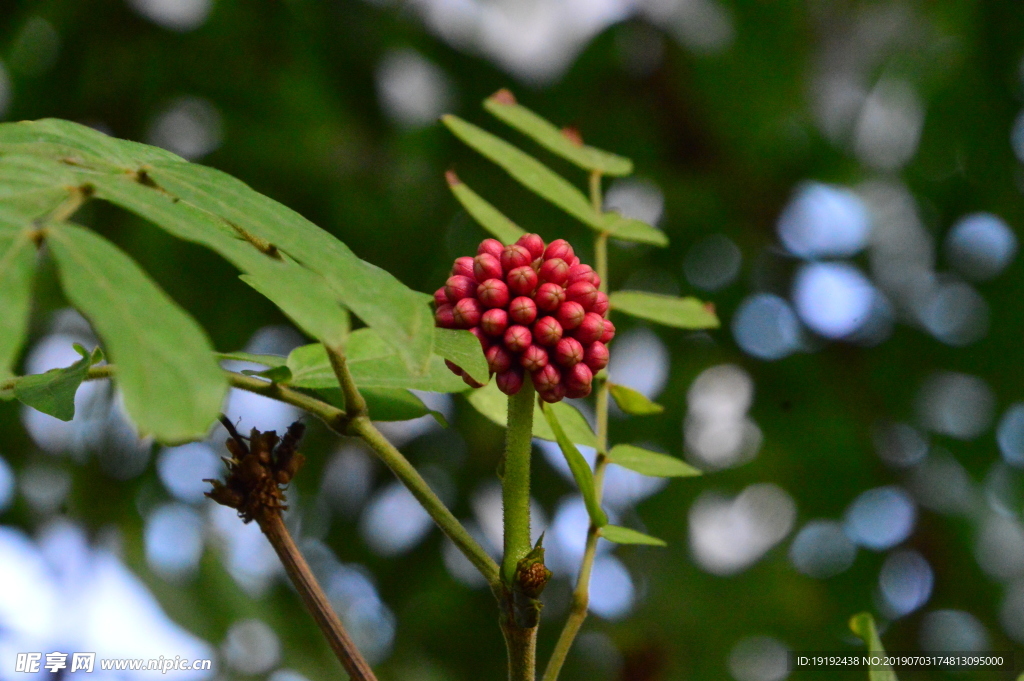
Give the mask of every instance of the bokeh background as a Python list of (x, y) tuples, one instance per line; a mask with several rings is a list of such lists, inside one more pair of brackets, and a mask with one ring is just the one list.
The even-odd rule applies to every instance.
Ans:
[[(604, 546), (594, 571), (592, 613), (564, 671), (567, 679), (775, 681), (825, 676), (786, 672), (786, 650), (859, 650), (846, 625), (851, 614), (868, 609), (879, 618), (889, 650), (1015, 651), (1024, 666), (1024, 350), (1024, 285), (1016, 237), (1024, 220), (1024, 8), (1017, 2), (646, 0), (8, 0), (0, 3), (0, 118), (62, 117), (166, 148), (233, 174), (299, 211), (417, 290), (434, 291), (454, 257), (469, 253), (484, 235), (448, 194), (442, 173), (450, 167), (522, 225), (548, 238), (567, 237), (590, 259), (587, 230), (527, 193), (453, 139), (435, 120), (450, 111), (516, 140), (582, 185), (582, 174), (527, 144), (482, 112), (478, 102), (501, 86), (556, 123), (576, 126), (588, 142), (634, 158), (638, 175), (606, 185), (608, 206), (658, 225), (672, 241), (666, 250), (616, 244), (611, 251), (612, 287), (699, 296), (716, 304), (724, 325), (710, 334), (656, 329), (618, 317), (611, 376), (666, 405), (664, 417), (612, 419), (612, 437), (685, 457), (709, 474), (668, 483), (618, 470), (609, 475), (607, 505), (620, 521), (669, 540), (668, 549)], [(213, 657), (215, 672), (174, 677), (319, 681), (341, 673), (258, 531), (202, 497), (203, 479), (217, 475), (224, 434), (173, 449), (138, 440), (109, 384), (82, 386), (76, 419), (67, 425), (9, 402), (0, 403), (0, 678), (13, 678), (15, 652), (96, 651), (102, 657)], [(297, 481), (289, 520), (342, 616), (384, 679), (431, 681), (501, 678), (504, 656), (491, 596), (405, 491), (362, 448), (313, 425), (305, 447), (310, 464)], [(129, 251), (208, 331), (218, 349), (284, 353), (304, 340), (278, 311), (241, 282), (227, 263), (108, 206), (94, 205), (79, 217)], [(502, 434), (459, 397), (424, 396), (454, 424), (445, 431), (429, 419), (389, 425), (386, 431), (486, 544), (500, 546), (500, 509), (495, 474)], [(535, 512), (557, 577), (547, 592), (539, 650), (545, 659), (565, 615), (587, 519), (556, 449), (537, 443)], [(44, 260), (23, 371), (37, 372), (75, 360), (72, 341), (94, 342), (88, 324), (66, 305)], [(248, 394), (232, 394), (226, 412), (244, 427), (284, 428), (297, 414)], [(841, 671), (829, 678), (866, 679), (866, 672)], [(948, 678), (1001, 679), (992, 672)], [(947, 678), (934, 671), (900, 678)]]

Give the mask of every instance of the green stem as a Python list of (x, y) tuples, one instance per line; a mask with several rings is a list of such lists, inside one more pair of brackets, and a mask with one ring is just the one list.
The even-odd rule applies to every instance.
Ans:
[(530, 537), (530, 469), (532, 445), (532, 428), (535, 391), (530, 377), (526, 374), (521, 390), (508, 398), (508, 413), (504, 470), (502, 481), (504, 532), (504, 550), (501, 572), (503, 583), (512, 585), (518, 562), (528, 554), (532, 547)]
[(512, 619), (503, 615), (501, 623), (501, 627), (509, 655), (509, 662), (508, 677), (509, 681), (535, 681), (537, 627), (527, 628), (519, 628)]
[(324, 345), (333, 370), (339, 382), (345, 401), (346, 410), (352, 420), (367, 413), (367, 404), (358, 389), (347, 366), (347, 362), (342, 348), (329, 345), (325, 343)]

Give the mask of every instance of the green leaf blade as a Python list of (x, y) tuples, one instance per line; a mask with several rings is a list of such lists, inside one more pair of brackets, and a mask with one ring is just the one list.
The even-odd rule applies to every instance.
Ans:
[(435, 332), (435, 354), (454, 363), (466, 372), (479, 383), (483, 384), (487, 383), (490, 377), (489, 368), (479, 340), (476, 336), (465, 330), (438, 329)]
[(638, 291), (618, 291), (610, 295), (610, 306), (614, 310), (671, 327), (692, 330), (718, 328), (721, 324), (712, 307), (692, 297), (682, 298)]
[(0, 232), (0, 330), (0, 380), (12, 376), (14, 367), (27, 336), (31, 303), (32, 285), (36, 259), (36, 247), (27, 231), (11, 233)]
[(597, 499), (595, 484), (592, 470), (582, 455), (562, 428), (555, 412), (546, 402), (541, 408), (544, 415), (567, 462), (586, 505), (592, 523), (598, 527), (606, 526), (608, 522), (607, 516), (601, 507)]
[(611, 238), (627, 241), (664, 247), (670, 243), (666, 234), (659, 229), (640, 220), (625, 217), (615, 212), (604, 213), (607, 232)]
[(84, 228), (65, 223), (47, 227), (47, 242), (57, 263), (61, 284), (68, 298), (91, 322), (107, 348), (111, 359), (118, 367), (117, 381), (123, 394), (126, 409), (143, 434), (152, 434), (161, 441), (172, 443), (202, 438), (219, 415), (227, 390), (227, 381), (217, 364), (209, 340), (194, 319), (166, 295), (129, 256), (108, 241)]
[(453, 195), (472, 218), (490, 234), (506, 245), (514, 243), (526, 232), (503, 214), (495, 207), (462, 182), (454, 172), (450, 171), (446, 173), (446, 180)]
[(75, 348), (82, 357), (70, 366), (63, 368), (53, 369), (41, 374), (24, 376), (17, 380), (14, 389), (14, 396), (25, 405), (63, 421), (72, 421), (75, 413), (75, 396), (80, 385), (85, 378), (91, 365), (103, 358), (98, 348), (91, 354), (76, 343)]
[[(849, 625), (852, 631), (867, 644), (869, 654), (884, 656), (885, 651), (878, 635), (874, 619), (870, 613), (863, 612), (855, 615), (850, 619)], [(879, 668), (872, 666), (869, 671), (869, 681), (897, 681), (897, 677), (890, 665)]]
[(554, 125), (531, 110), (517, 103), (511, 93), (506, 90), (502, 90), (485, 100), (483, 108), (507, 124), (536, 141), (553, 153), (588, 171), (597, 171), (610, 176), (624, 176), (633, 173), (633, 162), (627, 158), (573, 141)]
[(626, 386), (609, 382), (608, 387), (611, 395), (620, 409), (627, 414), (639, 416), (660, 414), (664, 412), (664, 407), (650, 400), (640, 392)]
[(621, 444), (613, 447), (608, 455), (611, 462), (644, 475), (655, 477), (690, 477), (703, 475), (702, 471), (674, 457), (662, 454), (631, 445)]
[(600, 535), (604, 538), (618, 544), (647, 545), (663, 547), (668, 546), (665, 541), (629, 528), (608, 524), (600, 528)]

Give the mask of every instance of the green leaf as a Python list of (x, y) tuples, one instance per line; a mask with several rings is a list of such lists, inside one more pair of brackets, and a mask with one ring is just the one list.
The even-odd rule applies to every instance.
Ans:
[(615, 543), (622, 544), (632, 544), (662, 546), (667, 546), (666, 542), (660, 539), (629, 528), (608, 524), (600, 527), (600, 535), (606, 539)]
[(287, 357), (276, 355), (254, 354), (241, 351), (226, 353), (214, 353), (216, 358), (220, 361), (237, 361), (255, 363), (270, 367), (281, 367), (286, 365)]
[(85, 315), (103, 340), (111, 360), (117, 365), (117, 380), (123, 395), (125, 407), (142, 434), (152, 433), (159, 440), (171, 443), (203, 438), (219, 414), (227, 389), (227, 382), (213, 355), (213, 348), (201, 327), (156, 285), (132, 259), (108, 241), (84, 228), (65, 223), (47, 227), (47, 243), (57, 263), (63, 289), (70, 302)]
[(433, 341), (434, 319), (426, 301), (429, 297), (410, 289), (386, 271), (360, 259), (342, 242), (289, 208), (255, 191), (239, 180), (217, 170), (194, 164), (154, 163), (147, 171), (148, 176), (163, 190), (192, 205), (222, 218), (230, 224), (286, 253), (309, 269), (323, 276), (345, 306), (378, 332), (397, 352), (401, 359), (414, 374), (424, 371), (430, 358)]
[[(461, 392), (469, 389), (460, 377), (454, 375), (446, 366), (440, 356), (432, 355), (427, 370), (421, 374), (412, 374), (391, 345), (383, 341), (374, 329), (364, 328), (350, 334), (345, 345), (346, 359), (356, 385), (360, 388), (401, 388), (437, 392)], [(339, 386), (323, 345), (317, 343), (296, 348), (290, 354), (286, 363), (292, 373), (291, 386), (314, 389), (333, 388)]]
[(502, 90), (485, 100), (484, 108), (506, 123), (534, 140), (549, 150), (585, 170), (590, 171), (599, 171), (603, 174), (611, 176), (624, 176), (633, 173), (633, 164), (631, 160), (602, 150), (575, 142), (550, 122), (515, 101), (511, 93), (506, 90)]
[(633, 445), (621, 444), (613, 447), (609, 453), (609, 458), (611, 462), (644, 475), (655, 477), (686, 477), (703, 475), (702, 471), (674, 457), (654, 452)]
[(244, 274), (239, 277), (247, 284), (262, 294), (283, 311), (300, 328), (311, 336), (333, 346), (343, 345), (350, 329), (351, 322), (347, 311), (337, 303), (325, 280), (319, 275), (293, 262), (284, 262), (279, 276), (268, 276), (267, 267), (261, 268), (261, 274)]
[(437, 328), (435, 332), (435, 343), (434, 352), (445, 359), (449, 360), (464, 370), (479, 383), (484, 384), (489, 380), (489, 368), (478, 338), (468, 331), (443, 329)]
[(504, 244), (511, 244), (518, 240), (526, 232), (492, 205), (463, 183), (453, 171), (448, 171), (445, 176), (450, 189), (463, 208), (488, 232)]
[(0, 231), (32, 229), (33, 221), (46, 215), (68, 198), (71, 190), (83, 182), (75, 170), (52, 159), (25, 155), (2, 155), (0, 159)]
[(640, 220), (625, 217), (615, 212), (604, 213), (604, 218), (609, 236), (616, 239), (665, 247), (670, 242), (664, 232)]
[(292, 376), (290, 369), (286, 366), (276, 366), (268, 369), (259, 371), (251, 370), (243, 370), (240, 372), (244, 375), (265, 378), (275, 383), (287, 383), (291, 380)]
[(633, 291), (621, 291), (610, 294), (611, 309), (668, 326), (685, 329), (706, 329), (719, 327), (719, 321), (713, 307), (692, 297), (682, 298), (652, 293)]
[[(850, 620), (849, 625), (854, 634), (861, 638), (867, 644), (869, 655), (885, 655), (885, 651), (879, 638), (874, 620), (870, 613), (863, 612), (853, 616)], [(880, 668), (872, 666), (869, 672), (869, 681), (897, 681), (897, 677), (890, 666), (886, 665)]]
[(87, 126), (60, 119), (43, 119), (35, 121), (25, 121), (0, 125), (0, 153), (27, 153), (50, 157), (56, 157), (79, 166), (104, 168), (113, 166), (123, 170), (137, 169), (143, 164), (157, 162), (171, 162), (186, 163), (185, 160), (170, 152), (160, 148), (112, 137)]
[(74, 344), (75, 350), (81, 355), (81, 359), (67, 367), (50, 370), (42, 374), (24, 376), (17, 380), (14, 389), (14, 395), (21, 402), (39, 411), (65, 421), (73, 420), (75, 412), (75, 396), (78, 388), (86, 376), (91, 365), (102, 360), (102, 352), (97, 348), (91, 354), (78, 344)]
[(650, 400), (641, 393), (629, 387), (608, 382), (608, 388), (613, 398), (620, 409), (627, 414), (640, 416), (664, 413), (664, 407)]
[[(450, 427), (444, 415), (427, 407), (417, 396), (407, 390), (386, 388), (360, 388), (360, 392), (366, 402), (369, 413), (374, 421), (403, 421), (430, 415), (444, 428)], [(341, 388), (329, 388), (314, 391), (320, 398), (341, 409), (345, 409), (345, 401)]]
[(27, 231), (9, 233), (0, 231), (0, 330), (0, 380), (11, 376), (28, 331), (33, 275), (36, 259), (36, 247)]
[(604, 527), (608, 521), (607, 516), (601, 507), (597, 499), (593, 473), (591, 468), (562, 428), (554, 409), (548, 403), (542, 403), (541, 409), (567, 462), (585, 502), (592, 523), (598, 527)]
[[(493, 382), (481, 388), (469, 392), (467, 398), (471, 405), (483, 415), (496, 424), (503, 427), (507, 427), (507, 398)], [(573, 406), (564, 402), (557, 402), (550, 406), (555, 412), (563, 428), (572, 442), (582, 446), (596, 447), (596, 437), (583, 415)], [(551, 429), (539, 406), (535, 406), (533, 425), (533, 437), (553, 441), (557, 439)]]
[(597, 213), (582, 192), (565, 179), (531, 156), (492, 134), (453, 115), (445, 115), (441, 119), (447, 127), (465, 143), (501, 167), (517, 181), (531, 191), (552, 203), (595, 230), (604, 232), (607, 228), (603, 217)]

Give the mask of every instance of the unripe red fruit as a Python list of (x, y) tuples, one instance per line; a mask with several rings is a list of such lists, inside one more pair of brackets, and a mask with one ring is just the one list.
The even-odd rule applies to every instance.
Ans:
[(517, 244), (512, 244), (504, 248), (500, 256), (500, 262), (504, 271), (507, 273), (516, 268), (524, 266), (529, 266), (533, 259), (526, 248)]
[(457, 258), (454, 262), (451, 274), (465, 276), (472, 278), (474, 278), (474, 258), (467, 256)]
[(532, 259), (540, 258), (544, 254), (545, 246), (543, 239), (538, 234), (526, 234), (519, 238), (516, 243), (527, 249)]
[(608, 364), (610, 356), (606, 345), (599, 341), (595, 341), (585, 347), (584, 358), (584, 363), (595, 373), (606, 367)]
[(449, 360), (445, 359), (444, 361), (447, 367), (455, 374), (460, 377), (464, 375), (463, 369)]
[(512, 325), (506, 331), (504, 337), (504, 343), (507, 349), (513, 352), (517, 353), (522, 351), (532, 343), (532, 335), (530, 331), (527, 327), (520, 325)]
[(483, 253), (474, 258), (473, 272), (475, 280), (481, 283), (489, 279), (496, 278), (502, 278), (503, 272), (499, 259), (495, 256), (488, 253)]
[(499, 345), (493, 345), (486, 353), (486, 358), (489, 368), (492, 373), (501, 373), (507, 371), (511, 368), (513, 359), (511, 354), (503, 347)]
[(445, 288), (445, 292), (449, 302), (454, 304), (461, 300), (474, 294), (476, 290), (476, 282), (469, 277), (462, 275), (454, 275), (448, 278)]
[(594, 274), (593, 269), (588, 265), (580, 264), (569, 267), (568, 278), (569, 285), (578, 281), (591, 281), (591, 275)]
[(589, 367), (583, 363), (578, 363), (564, 373), (563, 377), (567, 390), (571, 391), (585, 389), (589, 392), (592, 383), (593, 375)]
[(574, 257), (574, 251), (567, 241), (563, 239), (557, 239), (549, 244), (544, 253), (545, 259), (559, 258), (567, 262)]
[(606, 314), (610, 306), (607, 294), (599, 291), (597, 295), (594, 303), (591, 308), (591, 311), (603, 316)]
[(510, 290), (520, 295), (528, 295), (532, 293), (537, 286), (538, 280), (538, 275), (530, 266), (526, 265), (513, 268), (508, 272), (507, 279), (508, 285)]
[(523, 374), (521, 369), (515, 367), (502, 373), (499, 373), (496, 378), (496, 383), (499, 389), (505, 394), (510, 395), (517, 393), (521, 389), (523, 382)]
[(540, 369), (532, 373), (533, 382), (538, 392), (548, 392), (561, 382), (561, 372), (552, 364), (549, 363)]
[(575, 266), (581, 263), (581, 261), (579, 257), (574, 257), (567, 261), (569, 263), (570, 267)]
[(615, 336), (616, 330), (611, 320), (605, 319), (604, 322), (604, 331), (600, 341), (605, 344), (609, 343)]
[(469, 330), (473, 335), (477, 337), (480, 342), (482, 348), (485, 352), (491, 345), (491, 340), (486, 335), (480, 326), (475, 326), (469, 329)]
[(577, 328), (582, 322), (586, 313), (582, 305), (577, 302), (564, 302), (557, 309), (556, 316), (564, 331), (568, 331)]
[(546, 316), (537, 321), (534, 325), (532, 329), (534, 340), (537, 344), (544, 346), (553, 346), (562, 338), (563, 330), (561, 325), (554, 317)]
[(549, 390), (539, 393), (542, 400), (549, 403), (555, 403), (561, 401), (566, 395), (565, 385), (559, 383)]
[(456, 326), (459, 328), (468, 329), (478, 325), (483, 311), (480, 302), (474, 298), (463, 298), (457, 302), (453, 309), (453, 314)]
[(604, 328), (604, 321), (601, 316), (593, 312), (587, 312), (583, 321), (576, 330), (574, 336), (578, 340), (583, 344), (588, 344), (599, 340), (603, 336)]
[(476, 292), (476, 296), (484, 307), (489, 308), (503, 308), (508, 304), (510, 296), (507, 285), (499, 279), (488, 279), (477, 287)]
[(547, 351), (537, 345), (531, 345), (523, 351), (520, 357), (520, 364), (525, 370), (533, 372), (543, 368), (548, 365), (548, 355)]
[(433, 296), (435, 305), (439, 307), (449, 303), (446, 292), (446, 287), (442, 287), (435, 291)]
[(496, 308), (487, 310), (481, 317), (480, 328), (487, 334), (491, 336), (502, 336), (508, 325), (508, 313), (503, 309)]
[(528, 325), (533, 323), (537, 316), (537, 307), (533, 300), (526, 296), (519, 296), (511, 301), (509, 305), (509, 315), (512, 321), (518, 324)]
[(570, 269), (567, 263), (559, 258), (552, 258), (544, 261), (539, 271), (539, 277), (541, 281), (548, 282), (559, 285), (565, 284), (570, 274)]
[(442, 328), (453, 329), (456, 325), (453, 310), (453, 306), (449, 304), (439, 305), (435, 312), (435, 321), (437, 325)]
[(499, 241), (492, 238), (488, 238), (481, 242), (477, 251), (477, 255), (487, 253), (497, 258), (499, 257), (504, 249), (504, 245)]
[(596, 301), (598, 292), (596, 287), (588, 281), (579, 281), (572, 284), (566, 288), (566, 300), (580, 303), (586, 310), (590, 310), (593, 305)]
[(542, 283), (538, 289), (534, 297), (539, 309), (550, 312), (558, 308), (565, 300), (565, 291), (562, 286), (552, 283)]
[(570, 368), (582, 361), (584, 354), (582, 345), (575, 338), (563, 338), (556, 344), (554, 352), (554, 358), (557, 363), (565, 367)]
[[(588, 397), (592, 390), (592, 386), (589, 385), (584, 387), (570, 388), (566, 388), (564, 396), (573, 399), (580, 399)], [(466, 378), (464, 375), (463, 379), (465, 382)]]

